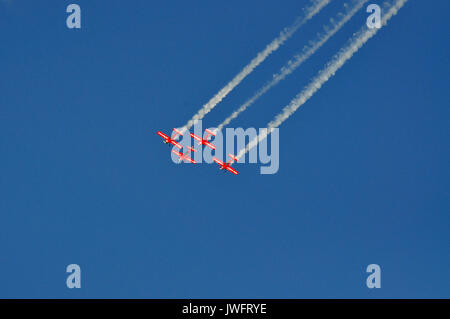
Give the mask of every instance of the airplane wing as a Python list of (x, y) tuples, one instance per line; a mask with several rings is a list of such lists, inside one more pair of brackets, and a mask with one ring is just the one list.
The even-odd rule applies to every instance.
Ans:
[(178, 135), (183, 136), (183, 133), (182, 133), (178, 130), (175, 128), (173, 128), (173, 130), (176, 134), (175, 133), (173, 137), (176, 137)]
[(213, 160), (215, 162), (221, 166), (225, 165), (224, 164), (223, 162), (214, 157)]
[(185, 160), (186, 160), (194, 164), (196, 164), (196, 161), (191, 158), (187, 156), (186, 157), (187, 153), (183, 154), (174, 150), (171, 151), (178, 156), (179, 156), (180, 161)]
[(229, 166), (227, 166), (226, 169), (236, 175), (238, 175), (238, 172)]
[(202, 142), (202, 139), (194, 134), (192, 133), (190, 133), (190, 136), (196, 140), (200, 142)]
[(194, 164), (196, 164), (196, 161), (191, 158), (187, 156), (185, 156), (184, 159), (189, 161)]
[(216, 136), (215, 132), (211, 131), (212, 130), (205, 129), (205, 131), (207, 134), (205, 138), (207, 140), (208, 140), (212, 137), (210, 136)]
[(209, 147), (213, 150), (217, 149), (216, 148), (214, 145), (208, 142), (205, 142), (205, 145)]
[(158, 131), (157, 134), (163, 138), (163, 139), (167, 140), (170, 138), (168, 136), (160, 131)]
[(170, 143), (177, 147), (177, 148), (182, 149), (182, 146), (175, 141), (171, 140)]
[(180, 157), (180, 160), (183, 155), (182, 153), (181, 155), (181, 153), (174, 150), (172, 150), (173, 153)]
[(233, 160), (237, 162), (238, 162), (238, 160), (234, 155), (230, 154), (227, 155), (231, 158), (231, 161), (233, 161)]
[(196, 152), (196, 150), (189, 146), (184, 146), (190, 150), (188, 151)]

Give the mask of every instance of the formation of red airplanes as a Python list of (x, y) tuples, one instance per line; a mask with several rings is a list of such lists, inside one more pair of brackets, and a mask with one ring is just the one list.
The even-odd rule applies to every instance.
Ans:
[[(172, 136), (170, 137), (160, 131), (157, 132), (158, 135), (162, 137), (165, 144), (171, 144), (180, 149), (181, 151), (182, 146), (175, 141), (176, 137), (184, 135), (180, 131), (174, 128), (173, 130), (174, 132)], [(216, 149), (216, 146), (209, 142), (210, 137), (215, 135), (215, 133), (207, 129), (205, 130), (207, 134), (204, 139), (190, 132), (190, 136), (197, 141), (199, 145), (204, 145), (214, 150)], [(220, 167), (221, 170), (227, 170), (236, 175), (238, 175), (237, 171), (231, 167), (233, 161), (239, 161), (233, 154), (229, 154), (230, 160), (226, 163), (221, 161), (215, 157), (213, 159)], [(188, 161), (194, 164), (197, 162), (188, 156), (191, 151), (196, 152), (196, 150), (188, 146), (187, 147), (188, 151), (184, 153), (173, 150), (171, 151), (178, 156), (180, 162), (184, 160)]]

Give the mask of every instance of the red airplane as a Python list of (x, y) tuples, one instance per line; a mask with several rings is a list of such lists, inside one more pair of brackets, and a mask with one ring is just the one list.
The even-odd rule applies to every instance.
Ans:
[(187, 156), (190, 152), (191, 151), (196, 152), (196, 150), (188, 146), (185, 146), (190, 150), (185, 153), (181, 153), (174, 150), (171, 151), (176, 154), (179, 158), (179, 160), (180, 162), (184, 160), (190, 161), (190, 162), (194, 164), (197, 162), (191, 158)]
[(177, 136), (178, 135), (183, 135), (181, 132), (174, 128), (173, 127), (173, 131), (176, 132), (170, 137), (160, 131), (159, 131), (156, 133), (164, 139), (164, 143), (167, 144), (169, 143), (174, 145), (175, 146), (180, 149), (182, 149), (182, 146), (175, 141), (175, 139)]
[(216, 148), (216, 146), (210, 143), (208, 140), (211, 136), (215, 136), (215, 133), (207, 129), (206, 130), (207, 134), (205, 138), (206, 139), (203, 139), (200, 137), (192, 133), (190, 133), (190, 136), (196, 140), (197, 140), (199, 145), (205, 145), (209, 147), (213, 150), (217, 149)]
[(232, 159), (225, 163), (214, 157), (213, 159), (214, 161), (215, 162), (221, 166), (220, 168), (221, 170), (225, 169), (236, 175), (238, 175), (238, 172), (232, 168), (231, 169), (231, 165), (233, 161), (233, 160), (237, 162), (238, 160), (234, 155), (230, 154), (228, 156)]

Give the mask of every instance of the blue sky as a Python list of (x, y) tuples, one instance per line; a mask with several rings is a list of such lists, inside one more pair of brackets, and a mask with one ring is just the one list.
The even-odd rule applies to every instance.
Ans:
[[(449, 25), (450, 2), (412, 0), (288, 121), (280, 129), (280, 169), (276, 175), (260, 175), (258, 164), (237, 164), (240, 175), (225, 174), (212, 165), (174, 165), (165, 146), (155, 132), (182, 125), (286, 26), (297, 17), (308, 1), (164, 1), (33, 1), (0, 1), (1, 58), (0, 62), (0, 298), (417, 298), (450, 297), (449, 170), (449, 43), (446, 36)], [(236, 127), (262, 127), (288, 103), (362, 24), (368, 15), (362, 10), (305, 64), (231, 124)], [(305, 44), (343, 4), (335, 0), (271, 56), (204, 119), (204, 125), (214, 126), (244, 101)], [(82, 30), (66, 29), (66, 5), (75, 2), (82, 7)], [(365, 286), (367, 264), (378, 263), (382, 270), (382, 288), (371, 290)], [(82, 289), (67, 289), (65, 267), (76, 262), (82, 269)]]

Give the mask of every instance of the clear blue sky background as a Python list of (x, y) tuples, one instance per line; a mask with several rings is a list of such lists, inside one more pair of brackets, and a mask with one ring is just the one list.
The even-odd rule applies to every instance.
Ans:
[[(449, 134), (449, 1), (411, 1), (332, 78), (324, 87), (281, 127), (280, 171), (274, 175), (260, 175), (258, 164), (235, 165), (241, 175), (225, 174), (212, 165), (174, 165), (155, 131), (168, 131), (186, 121), (285, 27), (299, 15), (307, 0), (279, 1), (101, 1), (1, 0), (0, 11), (0, 297), (115, 298), (385, 298), (450, 297)], [(263, 127), (291, 99), (363, 23), (368, 15), (362, 10), (312, 58), (232, 124), (236, 127)], [(322, 25), (342, 7), (342, 1), (334, 1), (255, 71), (205, 119), (204, 125), (214, 126), (255, 91), (317, 32)], [(67, 30), (65, 7), (73, 1), (82, 7), (82, 30)], [(367, 264), (378, 263), (382, 269), (382, 289), (369, 290), (365, 285)], [(65, 267), (74, 262), (82, 267), (82, 289), (67, 289)]]

